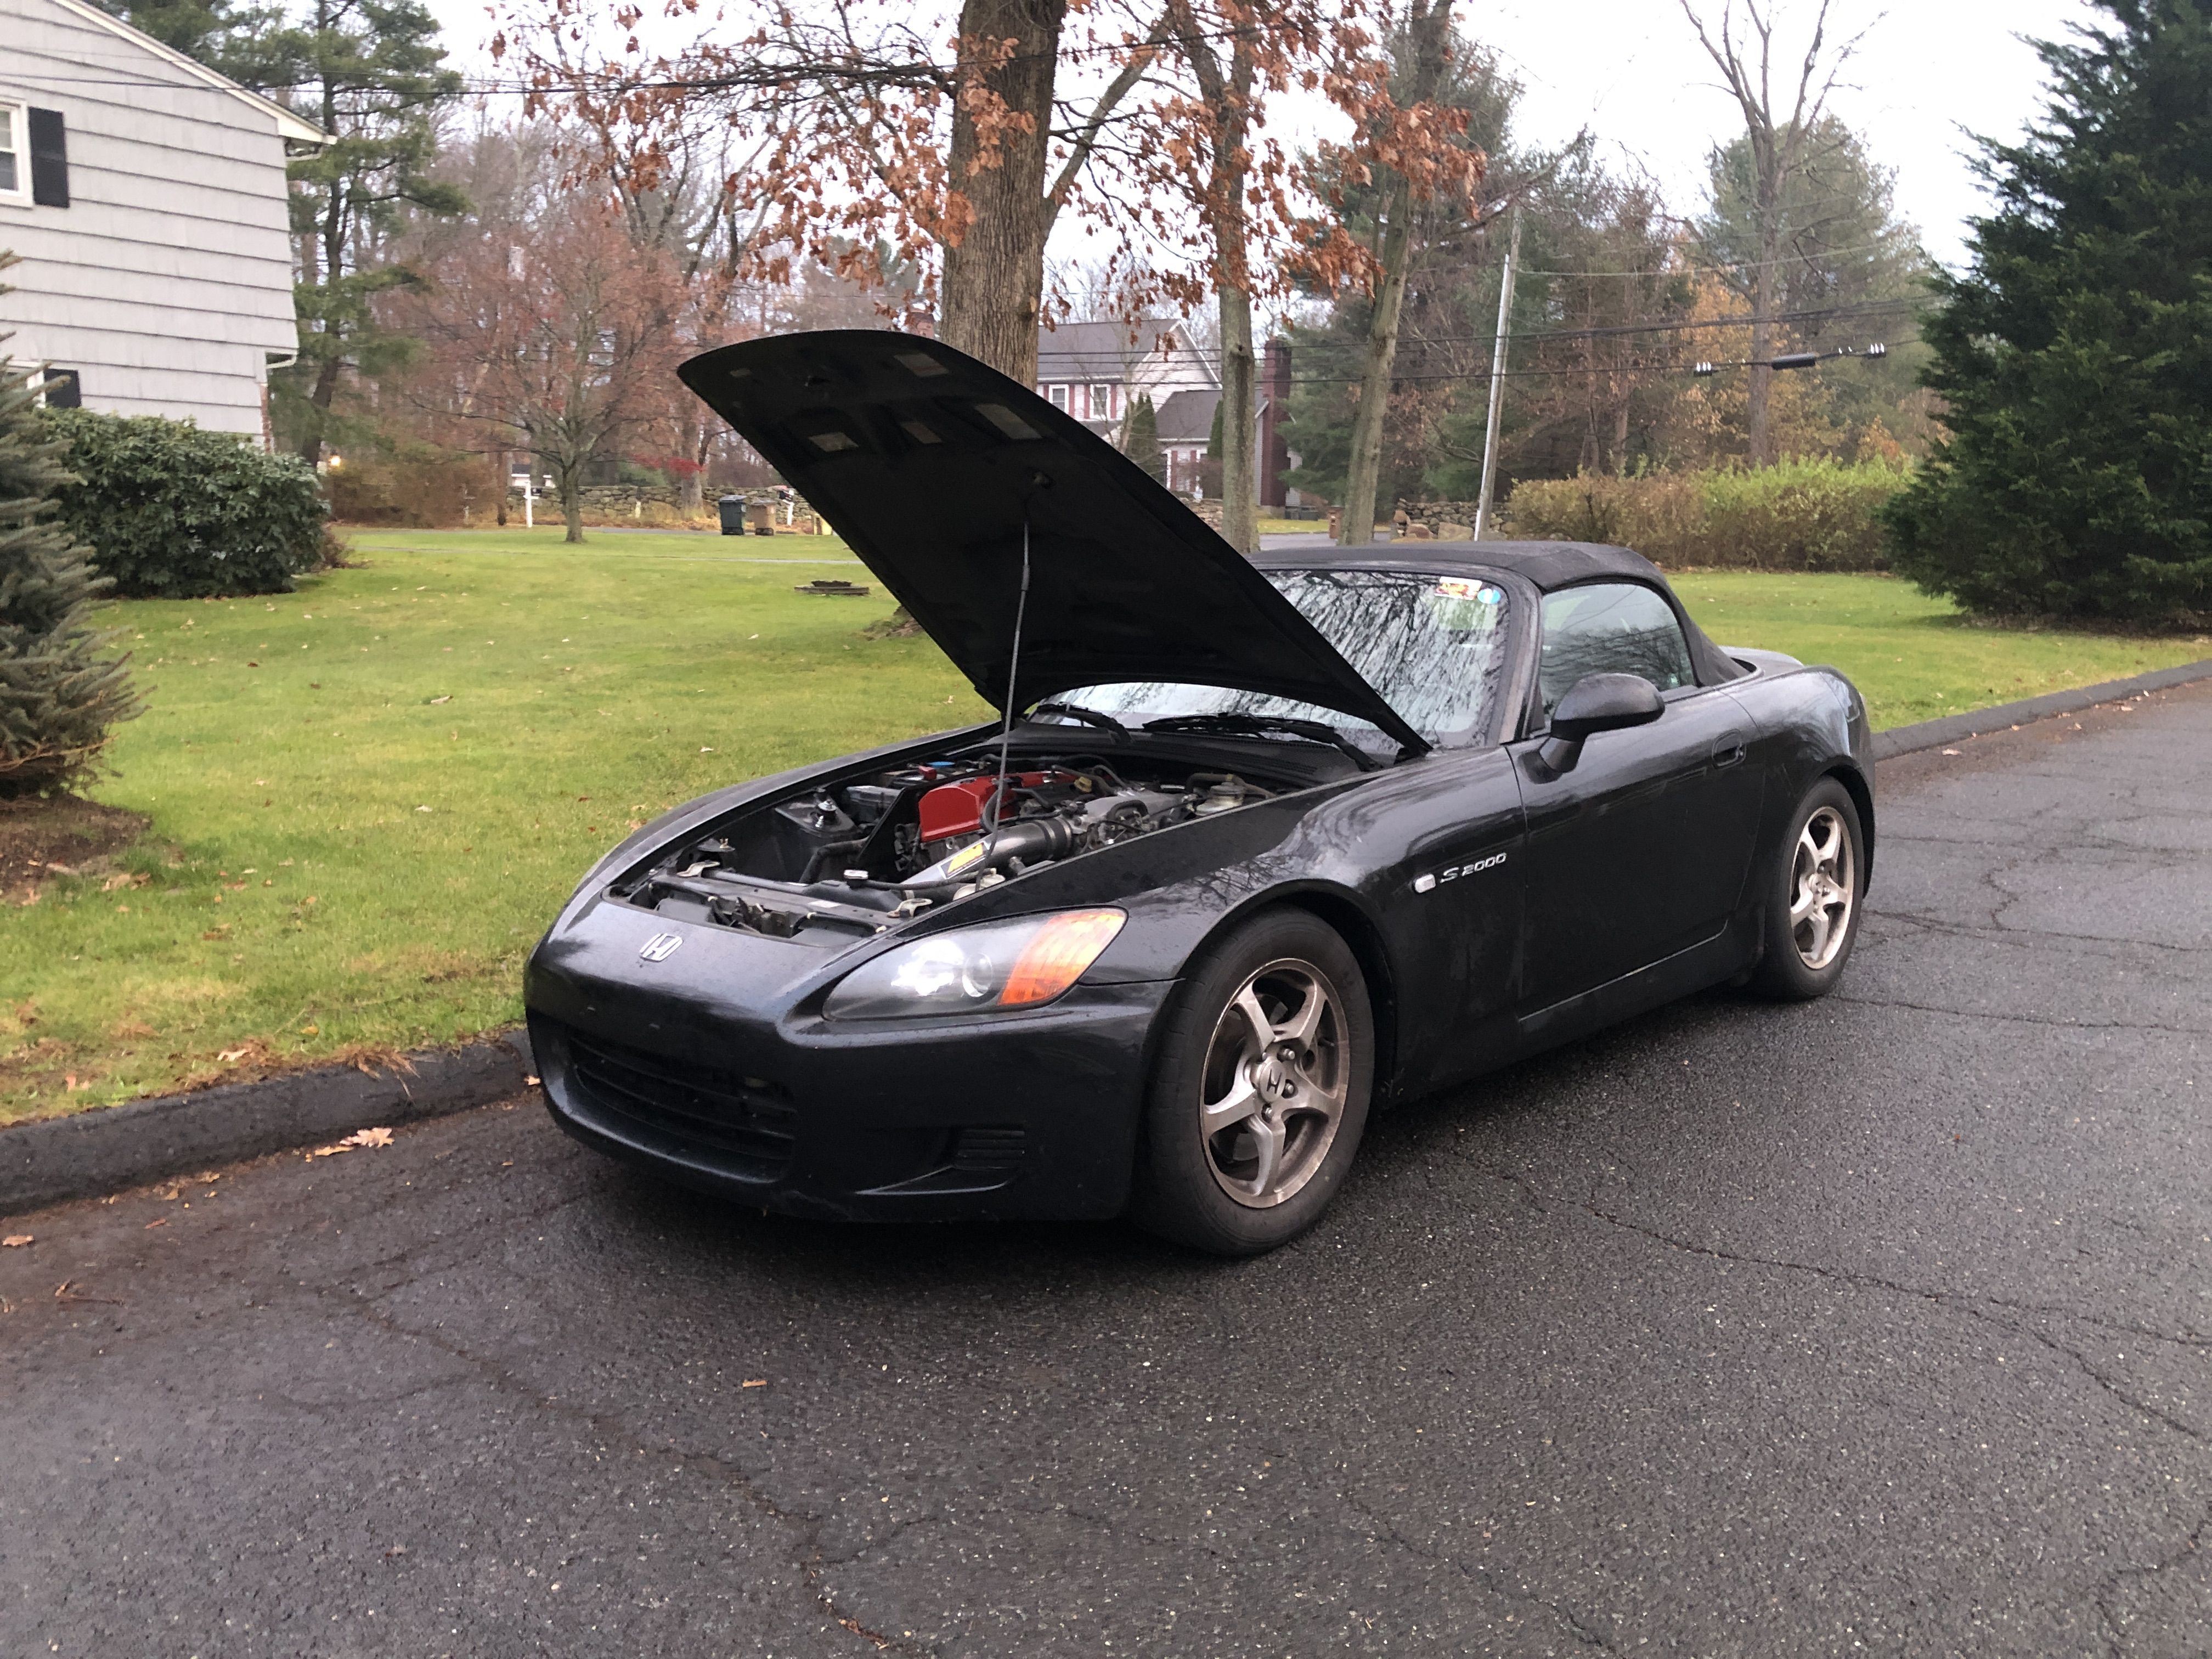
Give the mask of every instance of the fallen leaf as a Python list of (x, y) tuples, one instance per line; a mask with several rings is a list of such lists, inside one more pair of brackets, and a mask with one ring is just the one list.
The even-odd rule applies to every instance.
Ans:
[(0, 1238), (0, 1247), (11, 1248), (21, 1248), (29, 1246), (34, 1243), (34, 1236), (28, 1234), (7, 1235), (4, 1238)]
[(303, 1155), (307, 1162), (318, 1158), (333, 1157), (351, 1150), (350, 1146), (342, 1143), (311, 1149)]
[(524, 1079), (526, 1085), (538, 1086), (541, 1082), (540, 1077), (536, 1074), (526, 1074)]
[(168, 1224), (168, 1218), (161, 1217), (145, 1224), (145, 1230), (150, 1230)]
[(403, 1545), (396, 1545), (384, 1552), (385, 1559), (390, 1559), (404, 1555), (408, 1553), (406, 1547)]
[(768, 1379), (752, 1379), (742, 1382), (741, 1387), (744, 1389), (750, 1389), (768, 1386)]
[(1960, 755), (1962, 751), (1954, 748), (1945, 748), (1941, 750), (1942, 755), (1954, 757)]
[(219, 1051), (217, 1057), (219, 1062), (226, 1064), (235, 1064), (251, 1052), (250, 1047), (243, 1047), (234, 1049)]
[(345, 1138), (340, 1144), (363, 1148), (374, 1148), (386, 1146), (392, 1143), (393, 1131), (386, 1126), (363, 1128)]
[(443, 704), (452, 701), (452, 695), (448, 694), (428, 699), (429, 703), (433, 705)]
[(417, 812), (425, 813), (431, 813), (434, 809), (426, 805), (418, 806), (415, 809)]

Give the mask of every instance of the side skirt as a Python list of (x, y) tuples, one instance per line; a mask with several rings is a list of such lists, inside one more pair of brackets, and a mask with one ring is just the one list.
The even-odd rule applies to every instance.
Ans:
[(1599, 1030), (1732, 978), (1754, 962), (1758, 950), (1759, 930), (1756, 912), (1740, 914), (1711, 938), (1597, 988), (1521, 1017), (1516, 1022), (1522, 1054), (1532, 1054)]

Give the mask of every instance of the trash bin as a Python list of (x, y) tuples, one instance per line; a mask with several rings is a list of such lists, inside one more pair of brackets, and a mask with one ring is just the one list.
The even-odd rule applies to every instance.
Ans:
[(743, 497), (733, 495), (726, 495), (719, 498), (717, 504), (721, 533), (725, 535), (743, 535), (745, 532), (745, 502)]

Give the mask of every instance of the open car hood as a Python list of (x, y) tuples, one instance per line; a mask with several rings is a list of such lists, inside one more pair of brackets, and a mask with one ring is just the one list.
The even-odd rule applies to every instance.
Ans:
[[(1414, 752), (1430, 746), (1256, 569), (1178, 499), (1109, 444), (1025, 387), (942, 343), (888, 331), (837, 331), (795, 334), (736, 343), (690, 359), (679, 376), (812, 505), (994, 706), (1022, 708), (1081, 685), (1165, 680), (1250, 690), (1331, 708), (1373, 725)], [(1026, 530), (1031, 570), (1016, 684), (1008, 683)]]

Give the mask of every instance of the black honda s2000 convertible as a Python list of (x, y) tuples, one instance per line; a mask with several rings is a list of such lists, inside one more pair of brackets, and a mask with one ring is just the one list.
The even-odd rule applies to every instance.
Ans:
[(1874, 830), (1865, 705), (1839, 673), (1709, 641), (1650, 563), (1622, 549), (1559, 543), (1405, 543), (1243, 557), (1130, 459), (1028, 390), (940, 343), (888, 332), (840, 331), (750, 341), (692, 359), (681, 377), (814, 505), (1005, 720), (810, 766), (704, 796), (634, 834), (590, 872), (531, 958), (525, 992), (538, 1066), (556, 1120), (592, 1146), (752, 1205), (829, 1218), (1117, 1217), (1224, 1254), (1265, 1250), (1311, 1226), (1341, 1186), (1374, 1105), (1431, 1091), (1721, 981), (1800, 1000), (1829, 990), (1849, 958), (1871, 866)]

